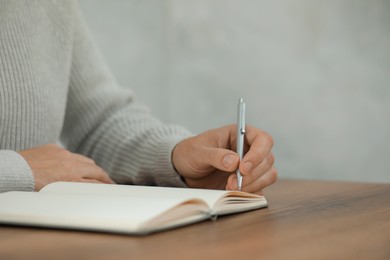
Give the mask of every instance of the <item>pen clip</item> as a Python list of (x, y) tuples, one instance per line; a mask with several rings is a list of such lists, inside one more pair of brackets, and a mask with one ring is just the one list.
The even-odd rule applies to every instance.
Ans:
[(241, 97), (239, 104), (238, 113), (238, 119), (240, 134), (243, 135), (246, 133), (245, 126), (245, 118), (246, 108), (246, 104)]

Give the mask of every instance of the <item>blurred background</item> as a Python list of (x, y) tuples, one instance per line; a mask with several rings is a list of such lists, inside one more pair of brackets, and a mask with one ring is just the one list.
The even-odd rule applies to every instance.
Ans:
[(109, 66), (121, 85), (133, 89), (139, 101), (148, 105), (154, 115), (166, 122), (181, 124), (195, 133), (236, 122), (236, 108), (239, 97), (243, 97), (247, 103), (247, 122), (272, 134), (275, 140), (276, 165), (282, 178), (330, 179), (378, 182), (390, 182), (390, 0), (340, 0), (323, 1), (299, 0), (195, 0), (81, 0), (80, 3), (86, 20)]

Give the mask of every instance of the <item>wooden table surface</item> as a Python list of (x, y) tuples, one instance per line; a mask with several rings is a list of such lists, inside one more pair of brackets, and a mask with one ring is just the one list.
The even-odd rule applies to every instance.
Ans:
[(280, 180), (266, 191), (266, 197), (270, 204), (268, 208), (229, 216), (221, 217), (216, 221), (208, 221), (177, 229), (142, 237), (100, 233), (16, 227), (0, 225), (0, 259), (150, 259), (233, 259), (237, 260), (252, 259), (390, 259), (390, 184), (377, 184), (298, 180)]

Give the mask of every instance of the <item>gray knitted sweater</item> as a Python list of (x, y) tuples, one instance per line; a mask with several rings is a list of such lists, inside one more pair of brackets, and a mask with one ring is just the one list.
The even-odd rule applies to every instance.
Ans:
[(77, 2), (58, 0), (0, 0), (0, 192), (15, 190), (34, 191), (34, 181), (31, 169), (17, 151), (34, 147), (49, 143), (61, 143), (70, 151), (86, 155), (107, 171), (112, 179), (118, 183), (171, 186), (185, 186), (171, 164), (171, 152), (176, 143), (189, 136), (188, 132), (180, 127), (164, 125), (150, 115), (147, 109), (135, 103), (133, 95), (130, 91), (119, 87), (102, 61), (83, 20)]

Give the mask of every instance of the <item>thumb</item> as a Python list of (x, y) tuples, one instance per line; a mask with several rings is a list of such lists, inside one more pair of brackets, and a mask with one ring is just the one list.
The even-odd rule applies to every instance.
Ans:
[(213, 166), (213, 167), (223, 171), (231, 172), (237, 169), (240, 159), (239, 161), (239, 156), (234, 152), (226, 149), (218, 148), (209, 148), (204, 150), (200, 157), (201, 161), (205, 162), (209, 166)]

